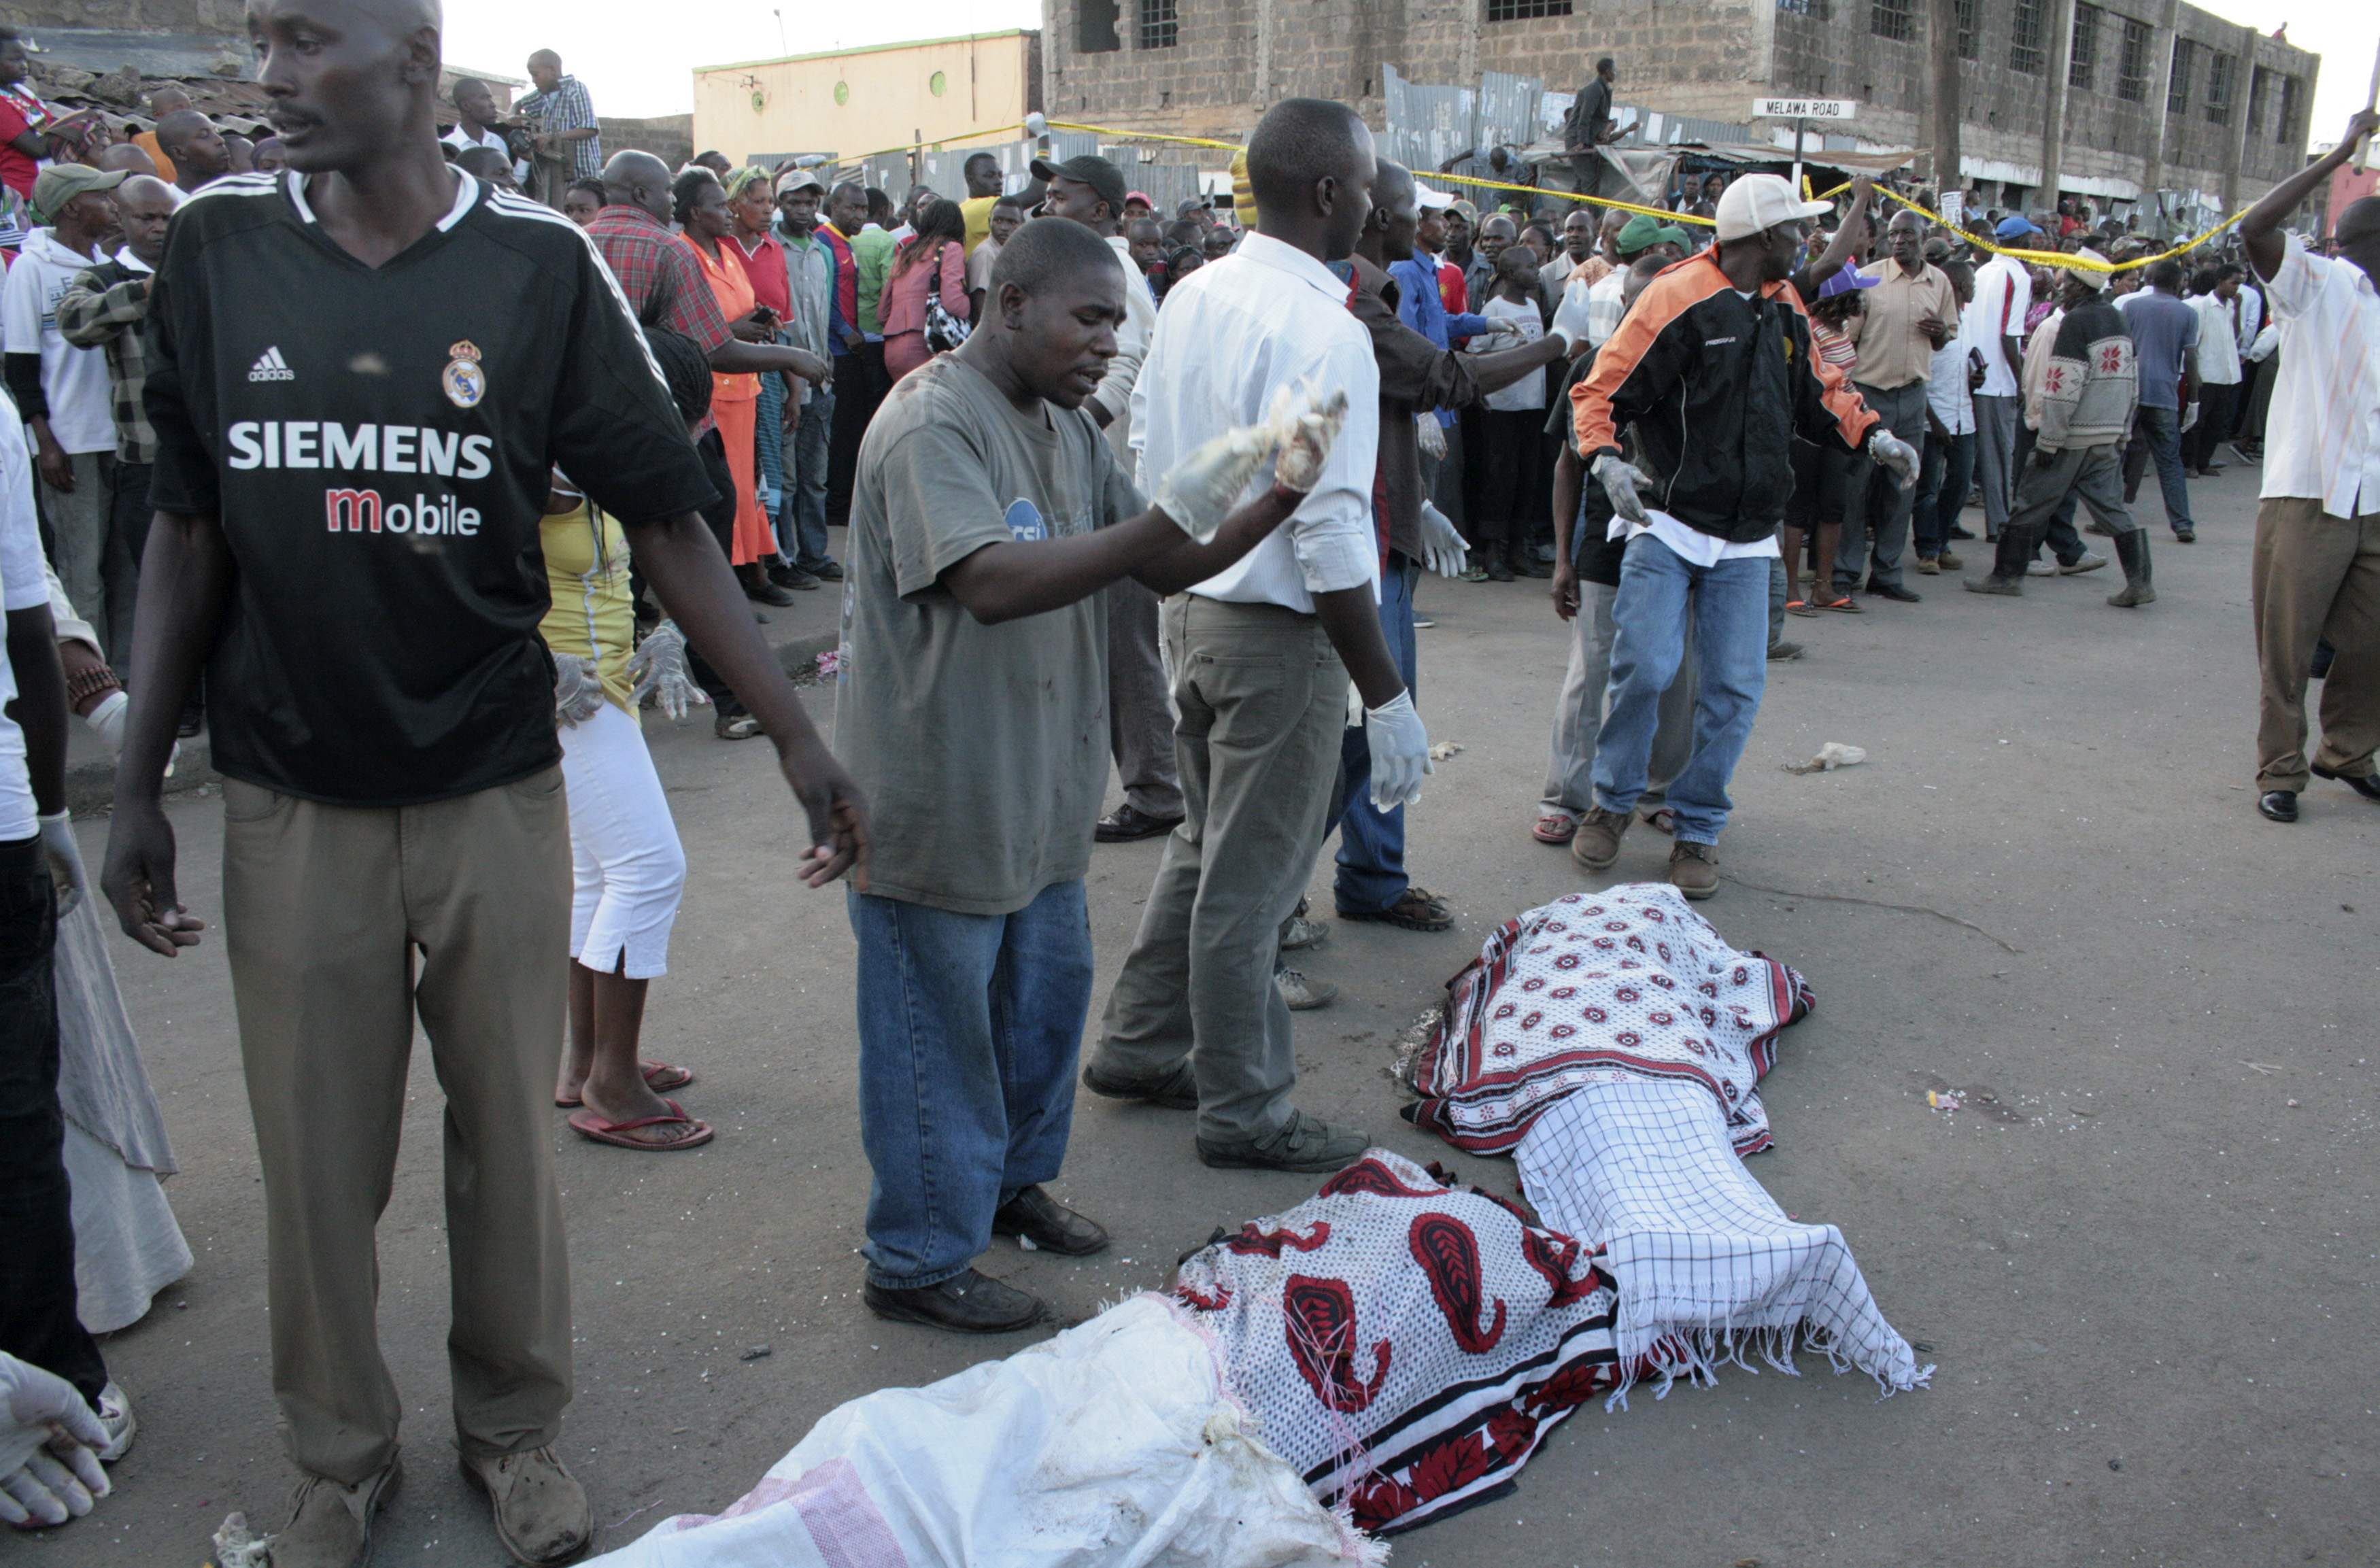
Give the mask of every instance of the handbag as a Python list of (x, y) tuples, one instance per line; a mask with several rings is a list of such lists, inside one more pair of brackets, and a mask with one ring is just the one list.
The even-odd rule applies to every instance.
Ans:
[(954, 350), (966, 340), (971, 329), (970, 323), (953, 315), (942, 304), (940, 296), (941, 260), (948, 243), (939, 244), (931, 261), (923, 322), (923, 336), (929, 352), (938, 354)]

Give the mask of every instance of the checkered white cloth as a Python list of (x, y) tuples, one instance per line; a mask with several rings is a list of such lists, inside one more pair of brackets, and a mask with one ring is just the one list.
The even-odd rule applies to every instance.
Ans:
[(1662, 1393), (1679, 1375), (1706, 1383), (1719, 1367), (1755, 1354), (1789, 1374), (1795, 1340), (1827, 1356), (1839, 1372), (1853, 1366), (1874, 1377), (1887, 1394), (1926, 1383), (1934, 1367), (1919, 1366), (1910, 1344), (1884, 1319), (1841, 1234), (1834, 1225), (1794, 1223), (1750, 1174), (1731, 1148), (1727, 1119), (1708, 1089), (1692, 1082), (1634, 1079), (1585, 1084), (1538, 1114), (1514, 1153), (1525, 1191), (1547, 1227), (1597, 1247), (1619, 1294), (1612, 1331), (1621, 1367), (1633, 1374), (1659, 1376)]

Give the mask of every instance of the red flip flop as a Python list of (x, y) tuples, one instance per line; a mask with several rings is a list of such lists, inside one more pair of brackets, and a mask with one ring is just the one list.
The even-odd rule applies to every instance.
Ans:
[[(638, 1068), (649, 1088), (660, 1095), (685, 1088), (696, 1081), (696, 1076), (689, 1069), (656, 1061), (641, 1061)], [(556, 1108), (576, 1110), (584, 1103), (579, 1098), (566, 1100), (557, 1097), (554, 1101)]]
[(1531, 835), (1538, 842), (1552, 845), (1560, 845), (1569, 844), (1576, 833), (1576, 821), (1563, 813), (1549, 813), (1539, 818), (1531, 829)]
[[(670, 1113), (607, 1123), (583, 1108), (566, 1120), (572, 1129), (590, 1141), (635, 1150), (651, 1152), (673, 1152), (699, 1147), (711, 1141), (714, 1132), (708, 1124), (686, 1116), (676, 1100), (666, 1100)], [(641, 1129), (662, 1126), (685, 1126), (692, 1129), (686, 1136), (662, 1143), (630, 1136)]]

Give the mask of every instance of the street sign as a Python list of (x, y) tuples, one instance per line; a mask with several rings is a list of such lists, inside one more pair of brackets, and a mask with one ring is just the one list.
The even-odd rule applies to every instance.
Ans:
[(1807, 98), (1773, 97), (1755, 99), (1752, 110), (1753, 117), (1849, 122), (1854, 118), (1856, 101)]

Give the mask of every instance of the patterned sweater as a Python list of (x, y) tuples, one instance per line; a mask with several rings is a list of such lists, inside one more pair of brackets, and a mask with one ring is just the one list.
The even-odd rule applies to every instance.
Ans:
[(2120, 313), (2104, 298), (2065, 311), (2055, 324), (2046, 372), (2029, 379), (2027, 420), (2036, 428), (2040, 448), (2054, 451), (2120, 444), (2127, 437), (2138, 398), (2135, 350)]

